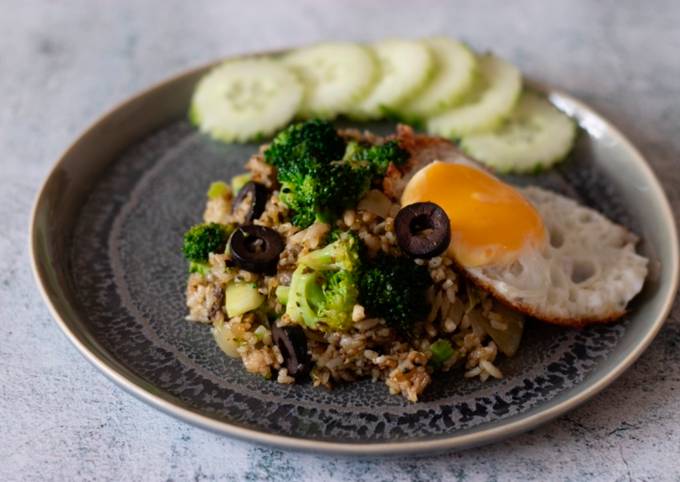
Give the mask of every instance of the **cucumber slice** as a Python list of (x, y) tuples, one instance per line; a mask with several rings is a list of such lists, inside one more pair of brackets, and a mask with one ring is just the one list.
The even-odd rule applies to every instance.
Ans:
[(368, 93), (376, 81), (378, 74), (377, 63), (369, 49), (354, 43), (325, 43), (292, 51), (283, 57), (283, 62), (297, 72), (305, 85), (305, 90), (300, 113), (302, 117), (334, 118), (337, 114), (347, 112)]
[(517, 68), (497, 57), (488, 54), (479, 58), (479, 85), (473, 96), (463, 104), (428, 119), (426, 123), (427, 130), (431, 133), (442, 136), (456, 138), (469, 133), (491, 130), (510, 114), (521, 92), (521, 74)]
[(200, 80), (193, 95), (189, 116), (191, 121), (199, 126), (200, 130), (209, 133), (213, 138), (226, 142), (244, 142), (270, 135), (287, 124), (294, 116), (302, 100), (303, 88), (297, 77), (284, 66), (271, 59), (262, 58), (228, 61), (216, 67)]
[(406, 119), (421, 119), (436, 114), (458, 103), (470, 90), (474, 83), (477, 61), (474, 54), (463, 44), (455, 40), (447, 38), (431, 38), (422, 41), (431, 51), (435, 65), (435, 69), (430, 81), (424, 86), (424, 90), (418, 94), (409, 102), (399, 108), (398, 112)]
[(533, 93), (525, 92), (520, 99), (508, 122), (491, 132), (471, 135), (463, 137), (461, 145), (464, 151), (481, 162), (501, 172), (528, 172), (548, 168), (564, 158), (570, 152), (576, 137), (576, 125), (571, 119), (552, 105), (548, 100)]
[(235, 317), (256, 309), (264, 302), (264, 295), (262, 295), (254, 284), (250, 283), (233, 282), (227, 285), (225, 289), (225, 306), (228, 317)]
[(424, 86), (431, 76), (434, 66), (433, 56), (428, 48), (423, 43), (409, 40), (390, 39), (375, 43), (371, 48), (379, 62), (380, 77), (373, 89), (352, 111), (351, 115), (359, 119), (373, 119), (381, 117), (385, 111), (394, 111), (400, 103), (411, 97)]

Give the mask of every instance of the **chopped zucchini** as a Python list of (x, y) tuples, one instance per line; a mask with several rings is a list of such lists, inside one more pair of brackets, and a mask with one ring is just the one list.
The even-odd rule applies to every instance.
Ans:
[(229, 186), (223, 181), (216, 181), (211, 184), (207, 192), (207, 197), (210, 199), (214, 199), (222, 197), (226, 197), (228, 195), (232, 192)]
[(256, 285), (252, 283), (232, 282), (227, 285), (225, 291), (225, 306), (228, 318), (235, 317), (254, 310), (261, 306), (265, 299), (264, 295), (259, 292)]

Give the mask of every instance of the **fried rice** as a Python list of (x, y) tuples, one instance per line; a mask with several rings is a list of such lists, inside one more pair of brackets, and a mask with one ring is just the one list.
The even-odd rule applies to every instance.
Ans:
[[(415, 331), (411, 337), (402, 337), (382, 319), (367, 317), (364, 307), (358, 304), (352, 310), (352, 327), (346, 331), (321, 331), (304, 328), (312, 364), (311, 379), (314, 386), (331, 388), (335, 385), (367, 378), (385, 383), (392, 394), (398, 394), (415, 403), (439, 371), (458, 370), (462, 377), (481, 379), (500, 378), (504, 375), (495, 363), (500, 350), (490, 333), (497, 335), (512, 327), (524, 326), (521, 316), (500, 304), (458, 273), (452, 259), (445, 254), (428, 260), (416, 259), (416, 263), (427, 267), (432, 280), (427, 296), (429, 311), (426, 318), (417, 322)], [(302, 230), (291, 224), (288, 208), (280, 201), (277, 190), (272, 193), (261, 216), (253, 223), (275, 229), (285, 239), (285, 248), (280, 257), (276, 275), (268, 276), (234, 268), (225, 269), (228, 254), (210, 253), (208, 272), (190, 274), (186, 290), (186, 300), (190, 321), (212, 324), (213, 328), (236, 342), (221, 347), (228, 355), (240, 358), (247, 371), (284, 384), (294, 383), (295, 379), (287, 373), (282, 353), (273, 341), (270, 322), (258, 318), (254, 313), (228, 318), (224, 308), (225, 286), (232, 281), (254, 283), (273, 312), (283, 313), (285, 308), (276, 300), (276, 287), (289, 285), (298, 257), (321, 246), (330, 230), (335, 227), (355, 232), (372, 256), (380, 252), (399, 255), (393, 223), (400, 206), (381, 191), (374, 188), (354, 208), (345, 211), (334, 226), (317, 222)], [(226, 224), (243, 222), (251, 200), (247, 198), (232, 212), (232, 198), (230, 193), (207, 201), (202, 221)], [(253, 179), (271, 188), (276, 186), (275, 169), (263, 161), (262, 149), (245, 164)], [(430, 363), (432, 343), (440, 339), (448, 340), (453, 348), (453, 355), (436, 369)], [(285, 314), (273, 322), (282, 327), (293, 323)], [(502, 350), (511, 356), (514, 348)]]

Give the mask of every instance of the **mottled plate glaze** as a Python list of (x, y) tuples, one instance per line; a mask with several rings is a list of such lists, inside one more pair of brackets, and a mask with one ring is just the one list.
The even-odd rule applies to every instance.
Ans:
[[(678, 239), (667, 200), (645, 160), (615, 128), (583, 104), (560, 92), (544, 89), (556, 105), (575, 117), (584, 129), (571, 160), (541, 176), (511, 178), (518, 184), (534, 183), (558, 190), (600, 210), (642, 235), (640, 250), (652, 260), (652, 272), (642, 294), (632, 304), (630, 314), (620, 323), (577, 331), (529, 323), (518, 356), (498, 362), (506, 378), (490, 382), (464, 381), (458, 372), (436, 379), (419, 403), (412, 404), (389, 394), (385, 386), (365, 381), (326, 391), (306, 385), (286, 387), (246, 373), (240, 362), (223, 356), (214, 343), (207, 326), (185, 322), (184, 293), (186, 266), (180, 252), (182, 232), (201, 217), (207, 184), (240, 172), (244, 161), (258, 146), (219, 144), (198, 133), (185, 120), (190, 94), (205, 67), (168, 80), (136, 96), (104, 115), (67, 150), (47, 179), (37, 199), (31, 225), (31, 249), (35, 276), (46, 302), (58, 324), (85, 357), (125, 389), (154, 406), (196, 425), (256, 442), (303, 450), (356, 454), (407, 453), (464, 448), (497, 440), (532, 428), (563, 413), (594, 395), (621, 374), (646, 348), (665, 320), (676, 290), (678, 270)], [(394, 126), (384, 123), (365, 126), (384, 133)]]

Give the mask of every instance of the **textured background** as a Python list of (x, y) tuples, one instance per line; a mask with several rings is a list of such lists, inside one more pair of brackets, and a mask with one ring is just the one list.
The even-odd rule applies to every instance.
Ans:
[(225, 438), (188, 426), (156, 411), (121, 391), (89, 365), (61, 334), (39, 298), (28, 266), (27, 237), (29, 210), (39, 185), (60, 153), (76, 135), (105, 110), (136, 91), (181, 70), (224, 55), (330, 39), (368, 40), (385, 36), (447, 34), (460, 37), (479, 49), (492, 49), (520, 66), (527, 75), (560, 87), (589, 102), (630, 136), (652, 163), (676, 210), (680, 214), (680, 3), (673, 1), (528, 1), (398, 2), (251, 1), (247, 2), (157, 1), (68, 1), (4, 0), (0, 6), (0, 218), (3, 227), (0, 244), (0, 480), (366, 480), (547, 480), (680, 480), (680, 311), (677, 304), (665, 329), (634, 367), (605, 392), (572, 413), (531, 433), (491, 446), (455, 454), (408, 459), (351, 459), (282, 452)]

